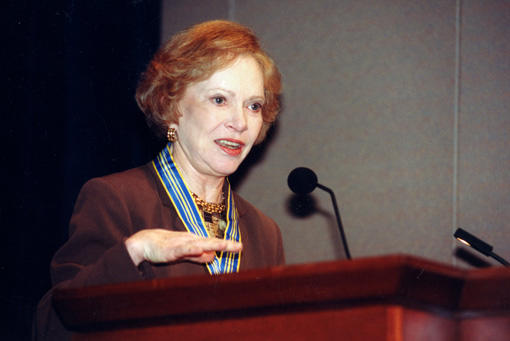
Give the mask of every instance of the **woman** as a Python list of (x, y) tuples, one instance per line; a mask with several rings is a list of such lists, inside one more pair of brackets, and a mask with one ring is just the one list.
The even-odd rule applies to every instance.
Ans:
[[(279, 108), (280, 75), (272, 60), (262, 51), (254, 34), (244, 26), (226, 21), (211, 21), (193, 27), (174, 36), (153, 58), (137, 89), (137, 102), (155, 131), (167, 137), (169, 143), (153, 162), (141, 167), (89, 181), (83, 187), (77, 200), (70, 224), (70, 238), (54, 257), (51, 266), (53, 281), (56, 287), (76, 287), (198, 274), (216, 274), (283, 264), (284, 258), (280, 231), (275, 223), (232, 191), (226, 177), (236, 170), (254, 144), (262, 141)], [(62, 339), (68, 335), (53, 311), (50, 302), (51, 291), (42, 300), (38, 310), (37, 333), (41, 339)]]

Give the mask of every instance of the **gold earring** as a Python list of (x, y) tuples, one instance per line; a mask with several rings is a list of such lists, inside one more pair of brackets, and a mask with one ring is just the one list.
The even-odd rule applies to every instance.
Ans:
[(167, 131), (167, 139), (168, 141), (173, 143), (173, 142), (177, 141), (177, 132), (175, 128), (171, 127), (169, 127)]

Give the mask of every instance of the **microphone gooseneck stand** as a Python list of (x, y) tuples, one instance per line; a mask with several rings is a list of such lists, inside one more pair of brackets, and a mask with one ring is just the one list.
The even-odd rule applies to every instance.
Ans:
[(287, 180), (289, 188), (296, 194), (309, 194), (317, 187), (329, 193), (332, 201), (336, 217), (337, 225), (340, 233), (346, 257), (349, 261), (351, 258), (346, 237), (344, 231), (335, 195), (331, 189), (323, 185), (319, 184), (316, 174), (311, 169), (303, 167), (299, 167), (290, 172)]
[(329, 193), (330, 194), (334, 209), (339, 230), (347, 259), (352, 259), (349, 250), (341, 219), (339, 211), (337, 204), (337, 201), (334, 192), (329, 188), (325, 186), (318, 183), (317, 182), (317, 187)]

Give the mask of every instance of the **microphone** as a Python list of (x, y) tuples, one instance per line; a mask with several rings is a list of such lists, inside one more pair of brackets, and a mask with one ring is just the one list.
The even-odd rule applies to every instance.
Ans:
[(329, 188), (319, 183), (316, 174), (311, 169), (304, 167), (298, 167), (291, 171), (288, 176), (287, 182), (289, 187), (294, 193), (302, 195), (310, 193), (317, 187), (329, 193), (330, 194), (336, 217), (337, 223), (342, 240), (347, 259), (351, 259), (351, 258), (340, 215), (337, 204), (337, 201), (333, 191)]

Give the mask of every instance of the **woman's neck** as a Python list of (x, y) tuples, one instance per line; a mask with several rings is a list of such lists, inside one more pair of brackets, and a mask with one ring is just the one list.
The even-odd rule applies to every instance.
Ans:
[(174, 148), (172, 144), (172, 154), (175, 162), (184, 180), (191, 191), (204, 201), (214, 203), (219, 203), (222, 199), (222, 191), (225, 178), (226, 177), (204, 174), (198, 171), (191, 163), (183, 151), (178, 148)]
[(200, 198), (207, 202), (215, 203), (219, 203), (223, 200), (222, 191), (225, 178), (208, 179), (198, 178), (193, 177), (189, 177), (189, 180), (183, 173), (183, 177), (185, 177), (185, 180), (188, 185), (190, 190), (194, 193)]

